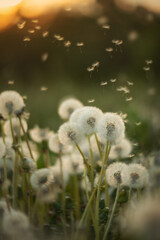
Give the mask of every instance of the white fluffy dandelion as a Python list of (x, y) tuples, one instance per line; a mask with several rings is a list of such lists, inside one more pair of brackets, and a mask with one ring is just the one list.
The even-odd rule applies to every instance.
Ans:
[(116, 188), (119, 185), (123, 186), (127, 185), (127, 184), (129, 180), (128, 169), (128, 165), (124, 164), (126, 163), (119, 162), (115, 162), (117, 163), (113, 163), (109, 165), (106, 171), (106, 175), (108, 184), (111, 186)]
[(123, 121), (121, 117), (115, 113), (105, 113), (101, 119), (100, 120), (98, 124), (98, 132), (99, 136), (111, 142), (111, 143), (115, 143), (118, 139), (119, 140), (124, 137), (125, 126)]
[(9, 211), (8, 207), (6, 203), (6, 201), (2, 200), (0, 202), (0, 218), (2, 219), (5, 214), (9, 213)]
[(58, 132), (59, 139), (62, 144), (66, 145), (70, 145), (79, 144), (83, 138), (84, 136), (82, 132), (77, 124), (71, 122), (67, 122), (67, 123), (62, 124), (59, 129)]
[(149, 182), (149, 177), (148, 172), (146, 168), (140, 164), (133, 163), (129, 165), (128, 166), (128, 171), (129, 177), (128, 186), (132, 187), (133, 188), (141, 188), (146, 186)]
[(58, 110), (58, 112), (59, 116), (63, 119), (69, 119), (70, 115), (77, 109), (83, 107), (82, 101), (81, 103), (79, 100), (78, 100), (74, 98), (70, 98), (66, 99), (60, 103)]
[[(34, 143), (30, 141), (29, 142), (29, 143), (32, 153), (34, 160), (37, 160), (39, 157), (39, 153), (37, 147), (38, 146)], [(23, 158), (30, 158), (31, 156), (30, 157), (30, 152), (29, 150), (26, 142), (22, 142), (21, 145), (21, 149), (20, 147), (23, 156), (25, 157)]]
[(6, 147), (4, 143), (2, 138), (0, 138), (0, 158), (3, 158), (5, 154), (6, 150)]
[(28, 217), (21, 212), (12, 210), (10, 213), (4, 215), (3, 221), (2, 224), (3, 230), (5, 233), (6, 234), (10, 236), (20, 235), (26, 233), (29, 229), (30, 226)]
[(57, 200), (58, 193), (60, 192), (60, 187), (53, 183), (51, 184), (46, 186), (40, 189), (39, 188), (38, 195), (38, 201), (45, 203), (52, 203)]
[(73, 148), (72, 146), (64, 145), (59, 141), (59, 139), (58, 134), (54, 134), (54, 132), (50, 137), (48, 142), (49, 148), (52, 152), (57, 153), (61, 153), (59, 152), (65, 153), (69, 153), (71, 152)]
[(18, 114), (22, 113), (25, 106), (23, 99), (20, 95), (20, 94), (15, 91), (5, 91), (0, 94), (0, 112), (4, 118), (8, 118), (10, 116), (16, 116), (16, 114)]
[(49, 138), (53, 132), (51, 131), (47, 128), (43, 129), (39, 128), (39, 126), (35, 126), (34, 128), (29, 131), (31, 137), (33, 141), (37, 142), (38, 143), (42, 142), (43, 141), (48, 141)]
[[(12, 118), (12, 124), (13, 132), (14, 136), (18, 137), (23, 136), (23, 132), (21, 128), (20, 123), (18, 118)], [(8, 119), (4, 124), (4, 131), (6, 136), (8, 137), (12, 137), (12, 133), (11, 129), (10, 122)], [(22, 122), (25, 132), (26, 132), (28, 127), (27, 124), (27, 122), (23, 119), (22, 118)]]
[(131, 152), (132, 150), (132, 146), (131, 142), (127, 139), (123, 138), (125, 139), (122, 139), (120, 143), (113, 146), (112, 146), (109, 157), (111, 159), (123, 158), (127, 158)]
[(31, 172), (35, 171), (37, 167), (35, 161), (31, 158), (25, 158), (23, 162), (23, 167), (22, 165), (23, 169), (27, 172)]
[(37, 170), (31, 175), (30, 181), (32, 186), (35, 190), (39, 190), (39, 189), (47, 186), (54, 182), (54, 179), (53, 174), (51, 170), (46, 168), (41, 169)]
[(96, 132), (97, 132), (97, 128), (98, 122), (102, 117), (103, 115), (102, 111), (98, 108), (94, 107), (85, 107), (84, 106), (83, 111), (82, 110), (78, 119), (77, 123), (79, 126), (82, 132), (84, 132), (85, 135), (90, 135)]
[(77, 122), (82, 113), (87, 107), (85, 106), (80, 108), (79, 108), (74, 111), (70, 116), (70, 117), (69, 121), (74, 123), (78, 123)]

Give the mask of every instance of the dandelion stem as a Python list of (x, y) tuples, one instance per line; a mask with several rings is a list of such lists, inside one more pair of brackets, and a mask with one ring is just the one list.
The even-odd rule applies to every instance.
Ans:
[(61, 180), (62, 184), (62, 209), (63, 213), (64, 221), (66, 220), (66, 213), (65, 198), (65, 188), (64, 181), (63, 166), (62, 157), (62, 153), (61, 152), (59, 153), (60, 167)]
[(4, 179), (6, 182), (7, 178), (7, 172), (6, 161), (6, 157), (3, 157), (3, 161), (4, 173)]
[(23, 132), (24, 137), (29, 151), (31, 157), (34, 161), (34, 159), (31, 148), (29, 142), (28, 138), (23, 125), (22, 121), (20, 116), (18, 116), (18, 117), (20, 124), (21, 128)]
[(74, 195), (75, 205), (75, 209), (76, 219), (78, 220), (80, 217), (80, 200), (79, 193), (79, 189), (77, 175), (75, 172), (74, 177)]
[(13, 129), (12, 118), (13, 117), (9, 116), (10, 127), (13, 141), (14, 145), (16, 143)]
[(84, 161), (84, 163), (86, 166), (90, 174), (90, 167), (87, 161), (87, 160), (84, 155), (78, 144), (76, 144), (76, 146), (80, 153)]
[(98, 148), (101, 160), (103, 159), (103, 155), (100, 145), (98, 138), (96, 133), (94, 134)]
[(113, 217), (116, 207), (119, 195), (120, 190), (120, 186), (118, 183), (117, 190), (115, 200), (113, 205), (110, 217), (108, 222), (106, 228), (103, 239), (104, 240), (108, 239), (107, 238), (108, 233), (112, 222)]
[(97, 191), (96, 206), (95, 212), (96, 216), (96, 239), (99, 239), (99, 203), (100, 197), (101, 187), (103, 176), (104, 176), (105, 166), (107, 162), (110, 150), (110, 147), (108, 142), (108, 140), (106, 145), (104, 158), (102, 164), (102, 166), (99, 179)]
[(128, 198), (128, 202), (130, 202), (132, 194), (132, 187), (129, 188)]
[(88, 136), (88, 141), (89, 145), (90, 157), (91, 171), (91, 177), (90, 182), (91, 180), (91, 191), (93, 191), (94, 183), (94, 168), (93, 155), (91, 143), (89, 134)]
[(6, 143), (5, 140), (4, 125), (4, 123), (2, 119), (1, 122), (1, 129), (2, 137), (4, 144)]

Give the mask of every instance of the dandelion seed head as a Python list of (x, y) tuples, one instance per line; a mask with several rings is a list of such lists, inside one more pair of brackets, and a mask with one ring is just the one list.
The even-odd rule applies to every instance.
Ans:
[(78, 120), (77, 123), (79, 126), (82, 132), (86, 135), (90, 135), (96, 132), (97, 130), (97, 125), (99, 120), (103, 115), (102, 111), (99, 108), (95, 107), (84, 107), (84, 110), (81, 112)]
[(105, 113), (101, 118), (98, 124), (98, 132), (99, 136), (111, 142), (112, 143), (116, 142), (117, 140), (120, 141), (124, 136), (125, 127), (124, 123), (122, 119), (118, 114), (114, 113)]
[(107, 181), (109, 185), (115, 188), (119, 185), (123, 186), (127, 185), (129, 178), (129, 176), (127, 172), (128, 171), (128, 167), (125, 163), (119, 162), (115, 162), (117, 163), (113, 163), (109, 165), (106, 171), (106, 173)]
[(0, 94), (0, 112), (4, 118), (9, 118), (9, 116), (15, 116), (17, 112), (23, 112), (25, 106), (24, 103), (23, 99), (20, 95), (20, 94), (14, 91), (5, 91)]
[(64, 145), (59, 141), (59, 139), (58, 134), (54, 134), (54, 132), (50, 137), (48, 142), (49, 148), (52, 152), (57, 153), (61, 153), (59, 152), (64, 153), (68, 153), (72, 152), (73, 148), (72, 146)]
[(82, 101), (81, 103), (78, 99), (74, 98), (69, 98), (64, 100), (63, 100), (60, 104), (58, 108), (58, 112), (59, 116), (63, 119), (69, 119), (69, 118), (74, 111), (79, 108), (83, 107)]
[(83, 132), (82, 134), (81, 130), (77, 124), (72, 122), (69, 122), (62, 124), (59, 129), (58, 132), (59, 139), (62, 144), (66, 145), (70, 145), (79, 144), (82, 140), (84, 137)]
[(35, 171), (37, 167), (36, 164), (32, 158), (25, 158), (23, 164), (23, 166), (22, 166), (25, 171), (27, 172), (31, 172)]
[(6, 234), (10, 236), (13, 236), (23, 234), (28, 232), (30, 226), (28, 217), (21, 212), (12, 210), (10, 213), (4, 215), (4, 216), (2, 224), (3, 229)]
[(128, 173), (130, 178), (129, 179), (128, 185), (133, 188), (140, 188), (144, 187), (148, 184), (149, 180), (149, 177), (148, 172), (146, 168), (140, 164), (132, 163), (133, 164), (129, 164), (128, 169)]
[(132, 145), (130, 141), (128, 139), (124, 138), (125, 139), (122, 139), (120, 143), (116, 145), (112, 146), (109, 157), (110, 159), (125, 158), (129, 157), (130, 152), (131, 154), (132, 149)]
[(53, 174), (51, 170), (46, 168), (42, 168), (44, 169), (39, 169), (34, 172), (31, 176), (30, 180), (32, 187), (36, 190), (38, 190), (44, 187), (49, 185), (54, 182), (54, 178)]
[[(20, 123), (18, 118), (12, 118), (12, 124), (13, 132), (14, 136), (18, 137), (23, 136), (23, 132), (21, 128)], [(12, 133), (11, 129), (10, 122), (8, 119), (4, 124), (4, 131), (6, 136), (8, 137), (12, 137)], [(28, 127), (27, 123), (23, 118), (22, 120), (22, 124), (24, 128), (25, 132), (26, 132)]]
[(53, 132), (51, 131), (47, 128), (42, 129), (38, 127), (40, 126), (36, 125), (34, 128), (29, 131), (31, 137), (33, 141), (37, 142), (38, 143), (42, 142), (43, 141), (48, 141), (49, 138)]
[(59, 186), (55, 185), (55, 183), (53, 183), (51, 184), (46, 186), (40, 189), (39, 188), (38, 195), (38, 201), (45, 203), (52, 203), (57, 200), (58, 192), (59, 194), (60, 190)]

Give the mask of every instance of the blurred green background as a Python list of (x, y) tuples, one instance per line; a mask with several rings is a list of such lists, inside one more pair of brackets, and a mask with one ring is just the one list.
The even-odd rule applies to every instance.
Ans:
[[(95, 17), (78, 15), (62, 10), (53, 19), (52, 14), (47, 16), (48, 21), (45, 21), (46, 15), (39, 18), (40, 30), (31, 35), (31, 42), (23, 42), (24, 36), (28, 36), (28, 29), (32, 29), (35, 25), (32, 21), (27, 19), (25, 27), (21, 30), (15, 25), (10, 28), (0, 32), (0, 91), (12, 89), (19, 91), (21, 94), (27, 96), (27, 109), (31, 114), (29, 122), (30, 128), (37, 124), (41, 127), (48, 127), (56, 131), (62, 122), (57, 113), (58, 105), (61, 99), (67, 96), (74, 96), (78, 98), (86, 105), (95, 105), (105, 111), (122, 112), (127, 114), (127, 134), (131, 140), (139, 144), (139, 150), (145, 153), (159, 149), (160, 143), (160, 119), (159, 104), (160, 96), (159, 92), (160, 86), (159, 82), (160, 72), (160, 20), (159, 16), (140, 8), (133, 12), (125, 12), (117, 8), (112, 1), (99, 1), (103, 7), (103, 11), (101, 15), (107, 17), (110, 29), (105, 29), (96, 22), (100, 16)], [(59, 34), (72, 43), (69, 48), (64, 47), (64, 41), (55, 41), (54, 34)], [(100, 63), (99, 67), (92, 72), (88, 72), (87, 68), (97, 61)], [(143, 69), (146, 65), (146, 59), (152, 59), (153, 63), (150, 66), (150, 70), (147, 71)], [(122, 86), (130, 89), (130, 93), (126, 94), (116, 89)], [(123, 44), (117, 47), (111, 41), (115, 39), (123, 40)], [(44, 53), (48, 53), (48, 59), (44, 62), (40, 59)], [(75, 46), (77, 42), (84, 42), (84, 47), (79, 47)], [(114, 51), (110, 53), (104, 50), (109, 47), (113, 47)], [(46, 38), (42, 37), (44, 31), (50, 32)], [(49, 89), (46, 91), (41, 91), (42, 85)], [(109, 80), (117, 78), (117, 82), (113, 83)], [(109, 83), (105, 86), (101, 86), (101, 82)], [(8, 81), (14, 81), (14, 85), (8, 84)], [(132, 87), (127, 81), (135, 83)], [(92, 99), (96, 100), (93, 103), (87, 102)], [(125, 101), (130, 97), (134, 99), (130, 101)], [(132, 35), (135, 35), (135, 39), (130, 40)]]

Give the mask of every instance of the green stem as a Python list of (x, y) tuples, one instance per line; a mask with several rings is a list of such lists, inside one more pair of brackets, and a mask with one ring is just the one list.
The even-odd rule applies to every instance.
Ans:
[(76, 219), (78, 220), (80, 217), (80, 202), (79, 189), (77, 175), (75, 172), (74, 177), (74, 195), (75, 207), (75, 211)]
[(26, 133), (22, 122), (21, 117), (18, 117), (22, 131), (27, 145), (31, 158), (34, 160), (34, 159), (31, 148), (29, 142), (28, 138)]
[(14, 166), (13, 179), (13, 197), (12, 195), (13, 199), (13, 208), (15, 208), (16, 210), (17, 204), (17, 187), (18, 183), (17, 185), (18, 170), (18, 156), (16, 151), (15, 155), (16, 153), (15, 158)]
[(103, 159), (103, 153), (101, 149), (99, 141), (96, 133), (94, 134), (98, 148), (101, 160)]
[(93, 158), (93, 154), (90, 138), (90, 136), (88, 136), (89, 149), (90, 153), (90, 157), (91, 171), (91, 177), (90, 182), (91, 180), (91, 193), (93, 191), (94, 185), (94, 165)]
[(111, 225), (114, 214), (116, 207), (119, 195), (120, 189), (120, 185), (118, 185), (117, 188), (116, 196), (113, 206), (109, 220), (107, 224), (103, 239), (104, 240), (108, 239), (107, 238), (108, 233)]
[(62, 186), (62, 209), (63, 213), (64, 221), (66, 220), (66, 213), (65, 198), (65, 188), (64, 181), (63, 166), (62, 158), (62, 154), (60, 151), (59, 155), (60, 165), (60, 171)]
[(110, 201), (108, 187), (108, 185), (106, 177), (106, 174), (105, 176), (105, 180), (104, 178), (105, 184), (105, 196), (106, 194), (105, 201), (106, 207), (108, 207), (109, 209)]
[(130, 202), (132, 194), (132, 187), (129, 188), (128, 198), (128, 202)]
[(7, 170), (6, 163), (6, 159), (7, 158), (3, 157), (3, 161), (4, 173), (4, 179), (6, 182), (7, 178)]
[(5, 140), (4, 125), (4, 123), (2, 119), (1, 122), (1, 129), (2, 137), (4, 144), (6, 143)]
[(16, 143), (13, 129), (12, 118), (13, 117), (9, 116), (10, 127), (13, 141), (13, 145), (14, 144)]
[(76, 146), (80, 153), (83, 159), (84, 163), (87, 168), (89, 173), (90, 173), (90, 167), (87, 161), (87, 160), (84, 155), (78, 144), (76, 144)]
[(104, 175), (106, 163), (107, 163), (109, 152), (110, 146), (109, 148), (109, 143), (107, 142), (105, 150), (105, 153), (103, 161), (101, 170), (99, 180), (97, 191), (96, 206), (95, 212), (96, 216), (96, 239), (99, 239), (99, 204), (101, 189), (102, 180)]

